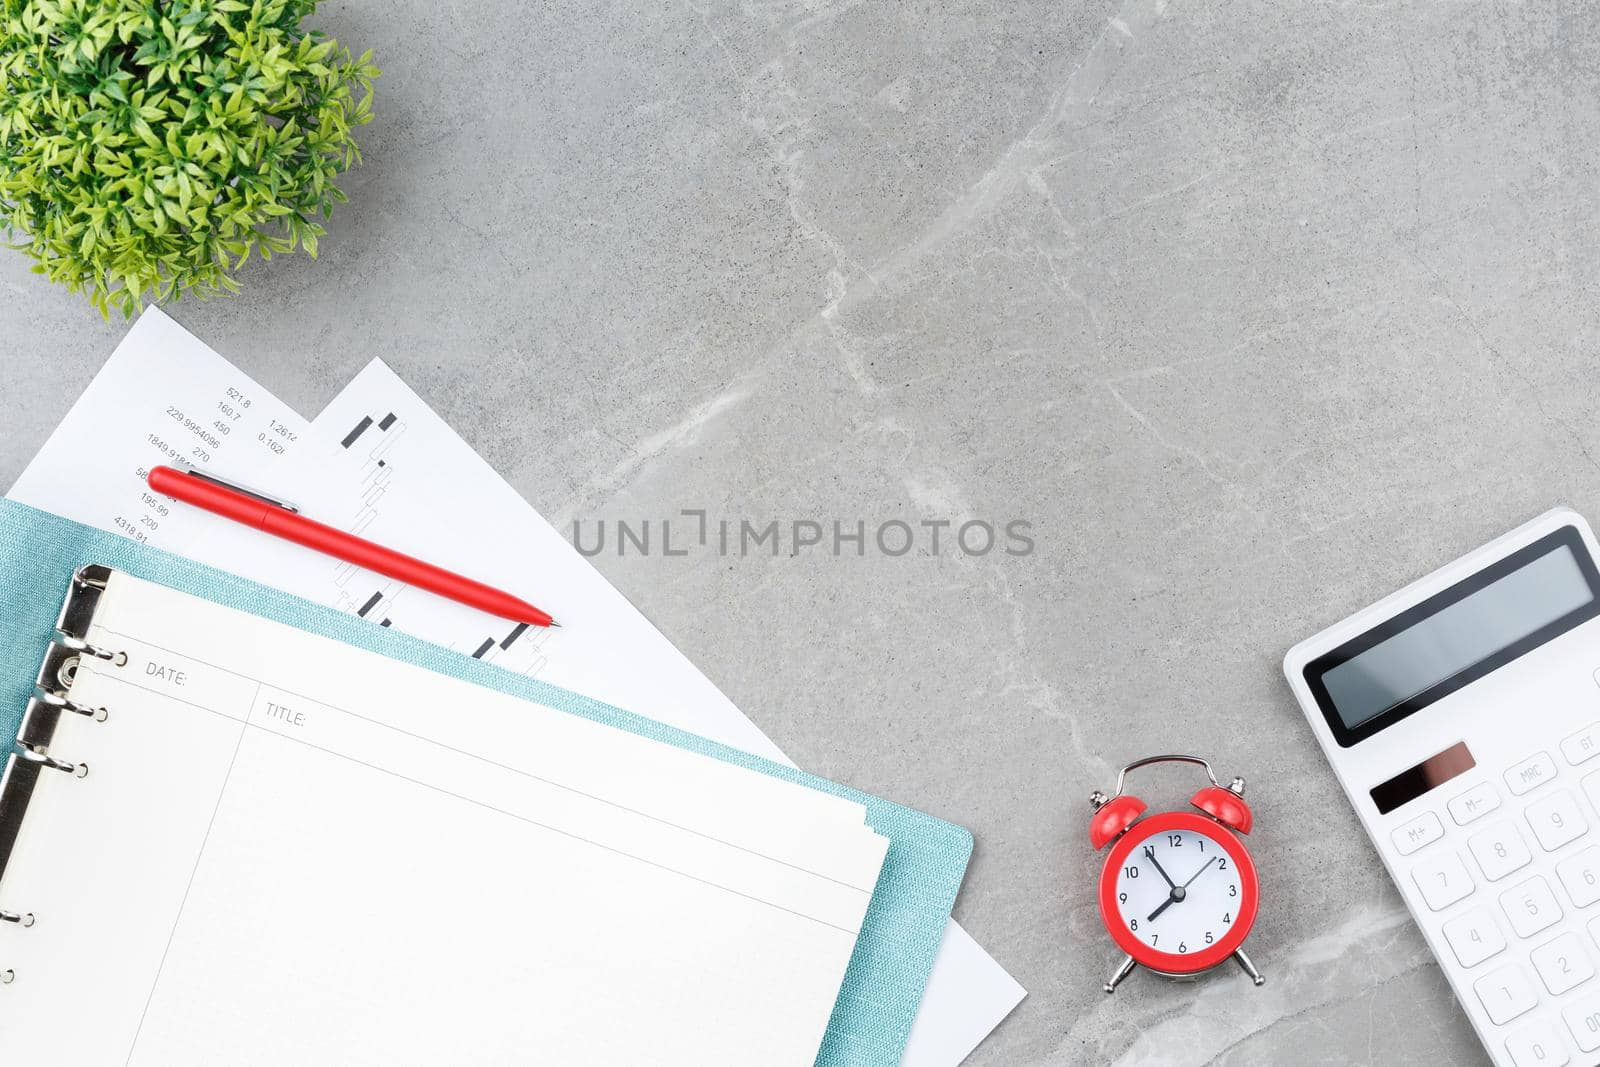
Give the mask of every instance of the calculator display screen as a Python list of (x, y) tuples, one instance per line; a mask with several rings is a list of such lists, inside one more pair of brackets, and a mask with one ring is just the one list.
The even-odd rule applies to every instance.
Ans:
[(1600, 613), (1599, 586), (1594, 563), (1574, 527), (1564, 527), (1400, 614), (1307, 665), (1306, 678), (1340, 744), (1347, 747)]

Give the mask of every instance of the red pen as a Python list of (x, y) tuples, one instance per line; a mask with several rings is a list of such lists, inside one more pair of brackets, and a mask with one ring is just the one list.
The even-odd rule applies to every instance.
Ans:
[(506, 592), (304, 517), (292, 505), (189, 468), (157, 466), (148, 471), (148, 485), (154, 491), (297, 544), (492, 614), (538, 626), (558, 626), (548, 613)]

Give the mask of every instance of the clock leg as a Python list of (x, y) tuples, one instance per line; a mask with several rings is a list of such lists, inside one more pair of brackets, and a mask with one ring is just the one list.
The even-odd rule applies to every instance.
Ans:
[(1255, 986), (1260, 987), (1265, 983), (1265, 979), (1258, 971), (1245, 953), (1242, 949), (1234, 951), (1233, 958), (1251, 979)]
[(1107, 982), (1102, 987), (1107, 994), (1112, 994), (1119, 983), (1129, 975), (1137, 963), (1130, 954), (1122, 962)]

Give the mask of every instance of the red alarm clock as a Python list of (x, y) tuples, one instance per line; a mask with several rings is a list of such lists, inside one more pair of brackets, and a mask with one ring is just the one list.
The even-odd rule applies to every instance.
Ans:
[[(1255, 866), (1240, 836), (1251, 831), (1252, 814), (1242, 798), (1245, 780), (1236, 776), (1225, 789), (1219, 784), (1207, 760), (1185, 755), (1161, 755), (1139, 760), (1121, 769), (1112, 796), (1096, 791), (1090, 799), (1095, 811), (1090, 824), (1090, 842), (1098, 850), (1110, 845), (1101, 874), (1099, 893), (1100, 914), (1113, 940), (1127, 955), (1103, 987), (1110, 994), (1137, 964), (1168, 978), (1190, 979), (1232, 957), (1258, 987), (1265, 981), (1241, 948), (1257, 916), (1259, 887)], [(1190, 799), (1197, 811), (1166, 811), (1143, 817), (1148, 805), (1122, 789), (1128, 772), (1156, 763), (1192, 763), (1203, 768), (1211, 782)]]

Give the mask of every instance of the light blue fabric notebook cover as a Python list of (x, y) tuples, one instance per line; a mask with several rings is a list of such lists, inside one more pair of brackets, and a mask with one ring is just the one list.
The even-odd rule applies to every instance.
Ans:
[(388, 656), (865, 804), (868, 824), (891, 840), (887, 856), (817, 1062), (824, 1065), (898, 1064), (973, 846), (969, 832), (950, 823), (734, 749), (211, 568), (7, 500), (0, 500), (0, 736), (14, 737), (73, 570), (84, 563), (101, 563), (152, 581)]

